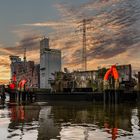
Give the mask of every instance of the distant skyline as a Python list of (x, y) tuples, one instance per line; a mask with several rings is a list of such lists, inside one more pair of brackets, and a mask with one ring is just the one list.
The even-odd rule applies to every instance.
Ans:
[(25, 46), (27, 49), (27, 59), (35, 61), (37, 63), (39, 63), (39, 42), (41, 37), (45, 35), (50, 38), (50, 46), (53, 48), (62, 50), (62, 61), (63, 67), (67, 67), (72, 70), (81, 69), (82, 43), (82, 32), (78, 31), (83, 29), (80, 23), (83, 19), (93, 19), (92, 21), (87, 23), (87, 47), (88, 69), (97, 69), (98, 66), (108, 66), (115, 63), (124, 64), (132, 64), (134, 70), (140, 70), (140, 0), (72, 0), (26, 0), (22, 1), (16, 0), (8, 1), (10, 0), (1, 0), (0, 5), (0, 79), (10, 79), (10, 66), (9, 55), (18, 55), (22, 57), (24, 48)]

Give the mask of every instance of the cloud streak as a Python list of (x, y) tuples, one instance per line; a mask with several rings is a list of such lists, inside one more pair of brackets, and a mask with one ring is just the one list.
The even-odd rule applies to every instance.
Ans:
[(32, 26), (39, 27), (57, 27), (68, 26), (69, 24), (69, 26), (74, 23), (70, 22), (65, 22), (55, 21), (57, 22), (51, 21), (47, 21), (49, 22), (41, 22), (29, 24), (23, 24), (23, 26), (29, 26), (34, 27)]
[[(95, 68), (98, 64), (105, 63), (109, 60), (109, 63), (116, 63), (117, 61), (121, 63), (121, 58), (125, 62), (131, 62), (135, 65), (137, 64), (132, 62), (134, 62), (135, 58), (130, 59), (127, 55), (124, 59), (124, 56), (122, 55), (131, 54), (132, 48), (134, 53), (138, 50), (140, 43), (140, 4), (139, 0), (91, 0), (87, 2), (80, 5), (71, 5), (67, 3), (60, 3), (53, 6), (58, 10), (61, 17), (59, 21), (48, 21), (33, 23), (26, 23), (21, 25), (22, 28), (37, 28), (42, 27), (41, 29), (49, 28), (53, 31), (47, 34), (50, 39), (50, 43), (52, 48), (58, 49), (62, 49), (62, 55), (64, 67), (68, 67), (72, 69), (78, 69), (81, 67), (82, 59), (82, 28), (83, 22), (82, 24), (83, 19), (86, 19), (86, 25), (87, 33), (86, 31), (87, 47), (87, 55), (89, 67), (91, 69)], [(32, 34), (28, 32), (28, 33), (21, 36), (21, 40), (17, 43), (16, 47), (1, 48), (1, 51), (5, 54), (23, 54), (23, 48), (26, 47), (28, 51), (32, 51), (35, 53), (29, 58), (39, 58), (38, 53), (39, 55), (39, 46), (40, 34)]]
[[(57, 6), (62, 15), (63, 19), (68, 20), (77, 21), (77, 27), (81, 25), (79, 21), (82, 21), (84, 19), (90, 19), (89, 21), (87, 20), (87, 57), (89, 61), (91, 61), (95, 59), (109, 59), (117, 56), (131, 50), (135, 45), (136, 43), (135, 51), (137, 51), (140, 44), (140, 31), (139, 27), (140, 23), (140, 2), (137, 0), (97, 0), (95, 1), (87, 2), (87, 3), (80, 5), (77, 7), (71, 7), (66, 4), (58, 5)], [(68, 34), (66, 30), (64, 29), (62, 34), (62, 38), (58, 35), (56, 38), (53, 36), (55, 39), (53, 40), (55, 45), (53, 46), (58, 46), (55, 48), (60, 48), (60, 45), (62, 50), (68, 54), (66, 51), (69, 51), (69, 55), (66, 55), (63, 57), (65, 64), (73, 64), (74, 68), (80, 61), (81, 63), (82, 49), (82, 32), (80, 33), (74, 34), (74, 31), (72, 35)], [(73, 31), (77, 29), (71, 29)], [(61, 30), (59, 34), (61, 34)]]
[[(132, 0), (95, 0), (76, 6), (65, 3), (56, 4), (55, 6), (60, 13), (61, 17), (61, 21), (52, 21), (42, 22), (27, 24), (23, 24), (24, 26), (39, 27), (49, 27), (55, 30), (48, 35), (51, 39), (51, 45), (53, 48), (57, 48), (62, 50), (64, 54), (63, 59), (64, 64), (69, 63), (67, 64), (73, 63), (74, 65), (81, 62), (82, 51), (82, 32), (75, 32), (80, 29), (82, 31), (82, 20), (87, 19), (86, 25), (87, 27), (87, 54), (88, 60), (97, 59), (107, 59), (120, 54), (132, 48), (133, 45), (139, 43), (140, 39), (140, 33), (137, 26), (140, 22), (140, 3), (136, 0), (130, 1)], [(21, 46), (26, 46), (35, 45), (33, 41), (26, 41), (25, 45), (23, 40), (21, 40)], [(69, 50), (69, 55), (67, 54)]]

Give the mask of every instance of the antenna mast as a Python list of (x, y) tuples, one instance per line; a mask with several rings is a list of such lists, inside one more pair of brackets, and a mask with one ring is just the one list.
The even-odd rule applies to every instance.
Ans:
[(24, 71), (25, 73), (27, 69), (26, 68), (26, 46), (24, 49), (24, 58), (23, 56), (24, 62)]
[(23, 57), (25, 63), (26, 61), (26, 46), (24, 49), (24, 59)]
[(91, 24), (91, 23), (93, 20), (93, 18), (86, 18), (88, 19), (84, 19), (79, 22), (81, 25), (79, 27), (83, 26), (82, 27), (82, 30), (81, 29), (78, 31), (82, 31), (82, 36), (83, 36), (82, 43), (83, 43), (82, 52), (82, 69), (85, 71), (87, 71), (87, 30), (92, 28), (93, 27), (89, 28), (89, 26), (87, 29), (87, 25)]
[(87, 61), (86, 48), (86, 19), (83, 19), (83, 45), (82, 58), (83, 66), (83, 70), (86, 71), (87, 69)]

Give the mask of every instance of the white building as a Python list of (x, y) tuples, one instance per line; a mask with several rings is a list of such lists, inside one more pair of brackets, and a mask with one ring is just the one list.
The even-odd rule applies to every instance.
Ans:
[(49, 85), (49, 80), (54, 78), (53, 76), (53, 72), (54, 73), (61, 70), (61, 52), (60, 50), (50, 49), (49, 46), (49, 39), (47, 38), (45, 38), (40, 41), (40, 88), (51, 88), (50, 83)]

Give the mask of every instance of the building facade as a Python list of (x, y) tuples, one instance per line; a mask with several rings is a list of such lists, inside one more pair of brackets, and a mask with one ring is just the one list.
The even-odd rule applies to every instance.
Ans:
[(14, 74), (16, 77), (17, 84), (18, 84), (20, 80), (25, 79), (27, 80), (27, 83), (29, 87), (34, 88), (39, 87), (40, 83), (38, 82), (40, 82), (39, 77), (40, 79), (40, 67), (39, 65), (35, 65), (34, 61), (22, 61), (20, 57), (18, 56), (10, 56), (11, 64), (10, 63), (11, 71), (11, 81)]
[(53, 73), (54, 73), (61, 70), (61, 52), (60, 50), (52, 49), (49, 48), (49, 39), (47, 38), (45, 38), (40, 41), (40, 88), (51, 88), (49, 81), (53, 79), (54, 78)]

